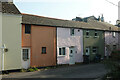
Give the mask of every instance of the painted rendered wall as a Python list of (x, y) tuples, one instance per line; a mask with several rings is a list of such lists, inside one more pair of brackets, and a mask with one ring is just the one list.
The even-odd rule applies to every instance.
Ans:
[[(56, 28), (54, 27), (37, 26), (32, 26), (31, 36), (32, 42), (31, 40), (32, 47), (31, 45), (32, 51), (32, 55), (31, 53), (32, 57), (31, 66), (52, 66), (56, 65)], [(47, 49), (46, 54), (41, 54), (42, 47), (46, 47)]]
[(31, 39), (31, 35), (29, 34), (25, 34), (25, 25), (22, 25), (22, 47), (30, 47), (31, 45), (31, 41), (30, 43)]
[[(75, 46), (75, 53), (76, 51), (75, 55), (75, 59), (74, 57), (75, 61), (76, 62), (83, 62), (83, 55), (82, 57), (83, 53), (83, 31), (80, 29), (75, 29), (75, 33), (74, 36), (71, 36), (70, 33), (70, 28), (59, 28), (58, 26), (57, 31), (57, 63), (60, 64), (69, 64), (69, 47), (74, 46)], [(60, 47), (65, 47), (66, 49), (66, 55), (64, 56), (59, 56), (59, 48), (62, 48)], [(79, 30), (81, 31), (78, 31)]]
[[(108, 54), (106, 53), (110, 54), (113, 49), (113, 45), (116, 45), (117, 46), (117, 50), (119, 46), (118, 41), (118, 32), (115, 32), (115, 37), (113, 37), (113, 32), (107, 32), (106, 30), (105, 35), (105, 56)], [(108, 45), (109, 45), (110, 46), (108, 46)], [(108, 51), (107, 49), (108, 48)]]
[[(30, 47), (31, 51), (31, 55), (30, 60), (31, 60), (30, 65), (32, 67), (39, 67), (48, 66), (52, 66), (56, 65), (56, 28), (54, 27), (40, 26), (36, 26), (32, 25), (31, 28), (31, 34), (25, 34), (25, 25), (23, 25), (22, 30), (22, 47), (25, 48)], [(47, 53), (45, 54), (40, 53), (42, 52), (42, 47), (46, 47), (47, 49)]]
[[(1, 49), (2, 45), (2, 13), (0, 11), (0, 47)], [(0, 70), (0, 72), (2, 68), (1, 64), (2, 66), (2, 50), (0, 49)]]
[(5, 52), (5, 54), (4, 61), (5, 59), (4, 68), (5, 70), (16, 69), (20, 69), (21, 67), (21, 23), (22, 19), (21, 15), (17, 15), (3, 14), (2, 17), (2, 24), (3, 22), (2, 27), (2, 44), (5, 44), (8, 49), (8, 52)]
[(86, 47), (90, 47), (90, 60), (94, 60), (92, 59), (94, 58), (96, 54), (93, 54), (93, 52), (92, 48), (94, 47), (98, 47), (98, 52), (97, 50), (98, 54), (102, 55), (103, 58), (104, 56), (104, 32), (102, 31), (97, 31), (98, 33), (98, 37), (95, 38), (94, 34), (95, 36), (95, 30), (89, 30), (89, 37), (86, 37), (86, 31), (88, 30), (83, 30), (83, 36), (84, 34), (83, 39), (84, 53), (85, 55), (86, 51)]

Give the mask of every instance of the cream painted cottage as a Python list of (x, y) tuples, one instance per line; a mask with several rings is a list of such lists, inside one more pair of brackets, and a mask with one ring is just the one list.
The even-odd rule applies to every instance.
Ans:
[[(4, 70), (19, 69), (21, 69), (21, 25), (22, 17), (19, 11), (16, 7), (12, 2), (0, 2), (0, 53), (1, 69)], [(3, 50), (4, 48), (4, 52)]]

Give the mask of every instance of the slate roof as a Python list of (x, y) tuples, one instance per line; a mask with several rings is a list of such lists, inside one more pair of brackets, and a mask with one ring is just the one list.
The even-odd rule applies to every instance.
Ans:
[[(87, 22), (89, 19), (92, 20), (99, 20), (94, 16), (91, 16), (83, 18), (83, 21)], [(78, 16), (78, 18), (79, 18), (79, 17)]]
[(101, 28), (103, 30), (107, 30), (112, 31), (110, 30), (114, 31), (118, 31), (118, 27), (113, 25), (106, 22), (102, 22), (94, 20), (88, 20), (88, 22), (87, 23), (91, 25), (95, 28)]
[(120, 32), (120, 27), (118, 27), (118, 31)]
[(118, 27), (114, 26), (114, 25), (103, 22), (99, 22), (94, 20), (90, 21), (89, 19), (89, 23), (77, 21), (64, 20), (51, 18), (40, 16), (28, 14), (22, 14), (23, 18), (22, 17), (22, 22), (23, 24), (27, 24), (42, 25), (46, 26), (61, 27), (68, 27), (75, 28), (90, 29), (105, 30), (118, 31)]
[(19, 10), (17, 8), (12, 2), (0, 2), (0, 12), (4, 13), (15, 14), (21, 14)]

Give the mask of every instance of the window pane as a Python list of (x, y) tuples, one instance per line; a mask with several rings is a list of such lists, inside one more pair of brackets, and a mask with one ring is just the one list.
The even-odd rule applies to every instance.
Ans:
[(27, 49), (23, 49), (22, 53), (23, 51), (23, 60), (25, 60), (29, 59), (29, 50)]
[(86, 31), (86, 36), (89, 36), (89, 31)]
[(73, 50), (70, 50), (71, 55), (73, 52)]
[(86, 47), (86, 51), (88, 54), (88, 49)]
[(97, 32), (95, 32), (95, 36), (98, 36)]
[(89, 55), (89, 47), (86, 47), (86, 55)]
[(31, 32), (31, 25), (26, 24), (25, 27), (25, 34), (30, 34)]
[(29, 56), (27, 51), (26, 55), (26, 59), (30, 58), (27, 56)]
[(46, 52), (46, 47), (42, 47), (42, 53), (45, 54)]
[(61, 48), (59, 48), (59, 55), (61, 55)]
[(97, 53), (97, 47), (93, 47), (93, 53)]
[(86, 31), (86, 35), (89, 35), (88, 31), (87, 33)]
[(73, 35), (74, 35), (74, 29), (70, 29), (70, 34)]
[(65, 55), (65, 48), (61, 48), (63, 49), (63, 55)]
[(72, 34), (74, 34), (74, 29), (72, 29)]

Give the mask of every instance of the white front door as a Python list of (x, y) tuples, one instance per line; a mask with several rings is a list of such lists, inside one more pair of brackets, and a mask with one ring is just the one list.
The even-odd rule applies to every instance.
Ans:
[(22, 51), (22, 68), (27, 69), (30, 67), (30, 48), (23, 48)]
[(69, 64), (72, 64), (70, 65), (75, 64), (74, 55), (75, 54), (74, 47), (70, 47), (72, 48), (68, 48), (70, 49), (69, 53), (69, 57), (70, 59)]

